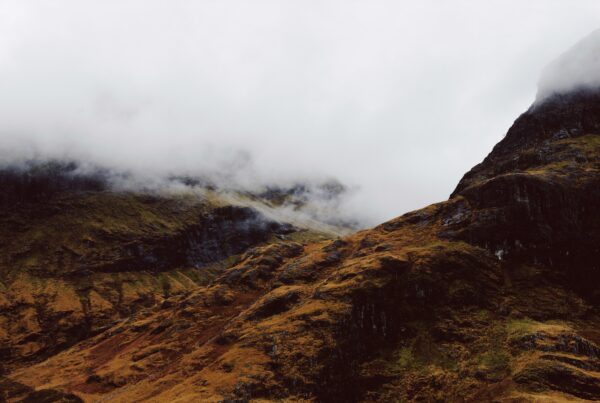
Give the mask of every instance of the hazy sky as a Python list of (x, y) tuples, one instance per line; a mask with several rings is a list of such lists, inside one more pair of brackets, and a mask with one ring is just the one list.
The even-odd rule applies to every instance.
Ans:
[(600, 0), (399, 1), (353, 0), (244, 1), (125, 0), (103, 1), (0, 0), (0, 145), (5, 159), (36, 152), (56, 156), (70, 156), (120, 168), (156, 173), (225, 170), (233, 163), (241, 167), (243, 180), (260, 183), (332, 176), (359, 189), (346, 207), (376, 223), (416, 208), (446, 199), (464, 172), (483, 159), (512, 123), (535, 100), (536, 84), (544, 66), (600, 25)]
[(571, 91), (575, 89), (596, 88), (600, 87), (600, 29), (597, 29), (582, 39), (547, 65), (542, 71), (538, 84), (538, 90), (536, 96), (536, 103), (540, 103), (549, 96), (556, 93), (562, 93)]

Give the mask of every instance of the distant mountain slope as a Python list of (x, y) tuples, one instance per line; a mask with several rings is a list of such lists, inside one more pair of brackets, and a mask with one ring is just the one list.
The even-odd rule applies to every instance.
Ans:
[(102, 172), (79, 174), (74, 163), (49, 162), (0, 171), (0, 317), (0, 370), (41, 360), (102, 331), (141, 309), (154, 306), (173, 295), (190, 292), (207, 283), (218, 273), (235, 262), (239, 255), (253, 247), (289, 238), (301, 240), (326, 239), (343, 230), (323, 223), (304, 221), (292, 224), (277, 215), (277, 209), (259, 196), (222, 194), (208, 188), (195, 187), (174, 192), (132, 192), (112, 190)]
[(598, 311), (600, 266), (600, 96), (587, 92), (552, 98), (523, 114), (483, 163), (467, 173), (449, 200), (398, 217), (377, 227), (338, 239), (303, 244), (286, 238), (248, 250), (209, 282), (182, 293), (165, 296), (160, 304), (140, 310), (36, 365), (17, 365), (3, 380), (5, 399), (16, 401), (42, 395), (49, 401), (188, 401), (229, 402), (262, 401), (473, 401), (522, 402), (600, 400), (600, 316)]

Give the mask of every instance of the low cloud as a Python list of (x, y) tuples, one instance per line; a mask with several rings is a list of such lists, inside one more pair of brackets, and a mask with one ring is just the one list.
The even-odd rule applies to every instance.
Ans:
[(544, 70), (539, 81), (536, 103), (538, 103), (553, 95), (567, 93), (572, 91), (596, 89), (600, 88), (600, 29), (593, 32), (580, 41), (548, 65)]
[(340, 205), (330, 205), (319, 213), (353, 217), (366, 227), (447, 197), (464, 172), (481, 160), (534, 98), (540, 68), (596, 25), (600, 4), (597, 0), (581, 0), (576, 8), (562, 0), (514, 0), (394, 1), (322, 0), (294, 1), (256, 0), (189, 1), (127, 0), (110, 2), (5, 0), (0, 2), (0, 161), (7, 165), (34, 159), (72, 159), (85, 166), (124, 173), (120, 186), (143, 187), (170, 177), (209, 177), (226, 188), (259, 189), (269, 186), (293, 186), (299, 183), (319, 184), (334, 178), (351, 189)]

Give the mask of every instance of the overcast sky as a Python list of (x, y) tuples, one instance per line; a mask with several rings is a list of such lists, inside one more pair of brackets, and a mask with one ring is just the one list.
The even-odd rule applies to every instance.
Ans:
[(126, 0), (102, 1), (0, 0), (0, 148), (4, 159), (36, 153), (80, 158), (101, 164), (156, 173), (225, 169), (230, 164), (245, 167), (245, 180), (266, 183), (304, 178), (335, 177), (358, 190), (347, 207), (374, 224), (425, 205), (446, 199), (463, 174), (487, 155), (517, 116), (535, 100), (537, 81), (544, 66), (600, 25), (600, 0), (379, 1), (375, 0), (180, 1)]

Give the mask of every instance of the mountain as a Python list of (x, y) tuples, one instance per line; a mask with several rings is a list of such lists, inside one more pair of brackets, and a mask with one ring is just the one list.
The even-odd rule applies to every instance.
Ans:
[[(81, 172), (79, 165), (73, 162), (48, 161), (43, 163), (33, 162), (0, 171), (0, 304), (0, 372), (6, 372), (19, 365), (30, 365), (54, 355), (80, 341), (102, 332), (140, 310), (158, 305), (173, 296), (189, 292), (207, 284), (226, 267), (236, 262), (241, 254), (255, 247), (283, 240), (308, 241), (333, 238), (349, 229), (302, 217), (294, 221), (290, 215), (280, 216), (279, 206), (293, 201), (298, 209), (311, 203), (305, 196), (311, 189), (270, 189), (269, 196), (280, 195), (275, 205), (264, 196), (247, 193), (217, 192), (209, 183), (185, 179), (187, 188), (171, 193), (160, 191), (131, 192), (114, 190), (108, 173), (100, 170)], [(335, 199), (342, 192), (341, 188), (330, 196)]]
[[(0, 383), (6, 401), (175, 401), (179, 402), (314, 401), (332, 402), (419, 401), (493, 401), (516, 402), (600, 400), (600, 213), (600, 92), (584, 90), (550, 96), (534, 105), (517, 119), (504, 138), (483, 161), (464, 176), (448, 200), (406, 214), (374, 228), (341, 237), (308, 231), (260, 217), (253, 207), (234, 206), (217, 197), (163, 196), (113, 192), (83, 181), (77, 190), (61, 185), (51, 197), (39, 192), (25, 202), (14, 203), (14, 191), (2, 198), (0, 320), (4, 374)], [(256, 198), (266, 204), (283, 199), (268, 192)], [(258, 229), (247, 222), (261, 222)]]

